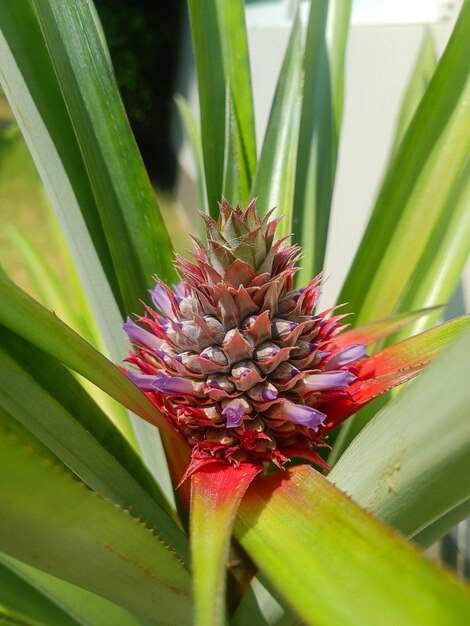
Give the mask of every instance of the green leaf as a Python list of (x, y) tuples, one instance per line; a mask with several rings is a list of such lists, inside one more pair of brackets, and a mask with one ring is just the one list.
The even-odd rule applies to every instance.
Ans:
[(329, 475), (329, 479), (362, 506), (372, 511), (387, 523), (409, 536), (413, 536), (470, 496), (470, 431), (468, 427), (470, 416), (470, 388), (468, 384), (468, 374), (470, 346), (470, 329), (467, 329), (417, 380), (385, 407), (354, 440)]
[(421, 45), (404, 94), (398, 116), (392, 150), (392, 154), (395, 153), (429, 84), (437, 64), (436, 50), (432, 33), (430, 29), (426, 28), (424, 32), (423, 40)]
[(470, 594), (447, 574), (438, 570), (396, 535), (356, 505), (322, 476), (309, 467), (301, 466), (285, 472), (278, 472), (254, 481), (241, 504), (235, 527), (235, 535), (260, 568), (291, 604), (305, 624), (319, 626), (374, 624), (441, 625), (460, 625), (470, 618)]
[(431, 546), (445, 535), (458, 524), (470, 516), (470, 497), (462, 503), (456, 506), (438, 518), (419, 532), (413, 536), (413, 542), (425, 547)]
[(225, 147), (222, 190), (224, 198), (230, 203), (235, 206), (239, 203), (241, 196), (241, 189), (242, 185), (240, 167), (240, 156), (238, 152), (236, 129), (236, 123), (229, 85), (227, 83), (225, 110), (226, 114), (225, 129), (226, 133), (225, 138)]
[[(126, 353), (126, 343), (121, 332), (122, 314), (126, 308), (121, 295), (116, 273), (88, 172), (89, 167), (108, 181), (106, 167), (100, 172), (90, 163), (85, 164), (72, 121), (34, 9), (29, 1), (20, 3), (12, 1), (0, 3), (0, 76), (2, 84), (31, 152), (63, 231), (109, 354), (113, 360), (120, 361)], [(78, 46), (96, 45), (96, 66), (86, 80), (100, 79), (96, 72), (97, 67), (108, 62), (107, 52), (98, 41), (100, 34), (94, 31), (95, 18), (91, 3), (60, 3), (59, 10), (91, 12), (83, 17), (87, 38), (79, 36)], [(134, 427), (146, 462), (164, 482), (168, 475), (158, 434), (150, 436), (147, 425), (134, 420)], [(128, 158), (120, 148), (131, 142), (121, 106), (116, 100), (116, 87), (110, 86), (110, 102), (115, 102), (115, 118), (108, 117), (106, 123), (94, 138), (87, 132), (87, 141), (94, 142), (102, 133), (113, 132), (109, 127), (114, 121), (123, 132), (122, 145), (120, 135), (116, 134), (118, 158), (129, 160), (130, 172), (138, 157), (132, 146)], [(143, 208), (149, 206), (148, 185), (144, 172), (129, 184), (143, 183)], [(76, 63), (90, 61), (89, 48), (76, 59)], [(109, 67), (103, 70), (103, 84), (111, 84)], [(163, 238), (159, 247), (152, 242), (155, 255), (157, 249), (163, 253), (166, 245)], [(136, 284), (135, 301), (146, 294)], [(104, 94), (99, 90), (91, 95), (94, 104)], [(87, 120), (95, 113), (80, 109)], [(145, 280), (150, 281), (150, 273), (158, 269), (153, 263)], [(121, 265), (131, 261), (122, 254)], [(142, 221), (134, 235), (146, 227)], [(44, 12), (50, 6), (44, 2), (40, 6)], [(170, 495), (169, 480), (166, 480), (167, 491)], [(73, 72), (67, 78), (74, 81)], [(109, 116), (106, 108), (103, 115)]]
[(69, 372), (59, 363), (30, 344), (0, 326), (2, 345), (0, 352), (0, 396), (2, 409), (9, 413), (31, 432), (92, 489), (133, 511), (133, 515), (147, 520), (158, 529), (162, 536), (180, 555), (187, 556), (188, 551), (186, 539), (173, 518), (172, 512), (165, 498), (136, 454), (122, 436)]
[[(86, 285), (91, 302), (95, 303), (95, 312), (100, 311), (100, 298), (107, 300), (110, 288), (119, 305), (123, 309), (116, 276), (105, 235), (99, 216), (87, 172), (69, 115), (36, 17), (30, 2), (9, 2), (0, 3), (0, 75), (2, 85), (38, 169), (52, 205), (68, 238), (72, 255), (82, 275), (94, 276)], [(79, 241), (75, 233), (81, 233)]]
[(233, 116), (233, 132), (237, 156), (238, 178), (240, 182), (240, 195), (234, 202), (245, 205), (248, 201), (257, 160), (256, 153), (256, 140), (250, 65), (247, 36), (245, 21), (244, 0), (232, 0), (228, 3), (224, 0), (216, 0), (216, 9), (219, 15), (219, 24), (226, 79), (228, 85)]
[(179, 95), (175, 95), (175, 101), (188, 139), (193, 153), (197, 174), (197, 182), (199, 209), (207, 215), (209, 212), (204, 171), (204, 165), (201, 134), (195, 118), (187, 100)]
[[(224, 188), (224, 178), (238, 181), (239, 187), (239, 197), (232, 201), (247, 203), (256, 164), (256, 152), (252, 90), (244, 12), (244, 4), (242, 0), (227, 2), (220, 0), (189, 0), (189, 8), (192, 36), (198, 80), (202, 143), (209, 212), (213, 217), (218, 218), (217, 202), (220, 202)], [(234, 145), (229, 151), (238, 157), (230, 162), (236, 172), (230, 172), (224, 177), (224, 158), (227, 152), (226, 139), (232, 133)], [(227, 115), (231, 118), (232, 129), (227, 129)], [(231, 102), (232, 112), (227, 111), (227, 100)], [(231, 191), (235, 188), (231, 185), (227, 188)]]
[[(403, 311), (409, 310), (418, 306), (429, 306), (439, 303), (448, 303), (455, 290), (470, 253), (470, 161), (467, 162), (457, 177), (450, 191), (443, 210), (442, 217), (429, 242), (404, 292), (399, 308)], [(409, 333), (421, 332), (434, 323), (438, 317), (438, 312), (426, 319), (419, 320), (408, 329), (397, 336), (401, 339)]]
[[(11, 229), (10, 234), (23, 258), (23, 264), (33, 284), (33, 291), (40, 303), (51, 310), (89, 342), (100, 350), (105, 352), (105, 347), (100, 336), (81, 285), (63, 245), (64, 263), (66, 267), (66, 278), (73, 286), (74, 302), (70, 300), (68, 291), (64, 290), (58, 274), (49, 264), (42, 253), (24, 233), (16, 229)], [(129, 417), (125, 409), (111, 398), (89, 382), (82, 378), (81, 382), (85, 388), (106, 412), (134, 447), (138, 447)]]
[(0, 517), (0, 549), (8, 554), (29, 564), (117, 603), (156, 626), (190, 625), (191, 621), (191, 606), (189, 596), (190, 577), (184, 566), (158, 536), (158, 531), (129, 515), (127, 511), (111, 501), (104, 500), (70, 475), (63, 465), (21, 429), (15, 428), (14, 432), (1, 428), (0, 433), (0, 490), (2, 494), (2, 513)]
[(277, 236), (289, 235), (292, 230), (292, 218), (295, 165), (298, 141), (300, 109), (300, 98), (302, 59), (300, 20), (298, 14), (293, 25), (276, 89), (261, 154), (253, 183), (252, 196), (257, 198), (257, 209), (261, 216), (276, 206), (275, 216), (284, 216), (277, 230)]
[(335, 346), (341, 347), (355, 343), (362, 343), (368, 345), (373, 344), (408, 327), (414, 322), (432, 315), (442, 313), (442, 306), (437, 306), (394, 315), (384, 319), (371, 322), (362, 326), (345, 331), (335, 337), (334, 340)]
[(0, 562), (0, 622), (4, 623), (29, 624), (40, 624), (44, 626), (79, 626), (79, 622), (76, 621), (59, 607), (3, 564)]
[[(26, 612), (31, 617), (33, 609), (38, 618), (43, 617), (45, 626), (107, 626), (111, 623), (121, 626), (140, 626), (140, 622), (126, 611), (107, 600), (38, 570), (1, 553), (0, 558), (0, 594), (4, 593), (7, 604), (10, 608), (15, 600), (20, 613)], [(5, 586), (5, 581), (8, 577), (11, 582), (9, 586)]]
[(146, 296), (146, 289), (152, 285), (152, 275), (156, 272), (165, 283), (175, 279), (171, 244), (156, 202), (155, 196), (141, 159), (126, 116), (108, 57), (96, 28), (96, 19), (87, 0), (78, 0), (73, 3), (64, 3), (59, 0), (32, 0), (50, 57), (84, 160), (100, 219), (102, 223), (126, 312), (140, 310), (140, 299)]
[[(374, 368), (379, 383), (381, 378), (386, 381), (386, 377), (390, 372), (405, 376), (407, 371), (418, 373), (425, 365), (430, 363), (435, 357), (469, 325), (470, 316), (466, 315), (449, 321), (429, 330), (392, 345), (371, 356), (365, 365)], [(328, 463), (333, 466), (355, 438), (380, 409), (385, 406), (389, 398), (385, 393), (352, 416), (345, 422), (333, 444), (333, 448), (328, 458)], [(390, 385), (389, 390), (396, 385)]]
[(4, 275), (0, 273), (0, 286), (2, 294), (0, 301), (0, 323), (76, 371), (142, 418), (172, 433), (167, 421), (139, 389), (114, 365), (56, 317), (18, 288)]
[(470, 42), (468, 35), (470, 24), (470, 1), (464, 3), (451, 38), (392, 163), (380, 193), (370, 222), (338, 301), (349, 302), (349, 309), (356, 312), (355, 323), (360, 324), (396, 311), (418, 265), (426, 254), (432, 256), (435, 252), (430, 243), (434, 232), (441, 228), (449, 218), (448, 198), (467, 161), (470, 150), (470, 66), (467, 61), (470, 54)]
[(244, 626), (247, 624), (256, 624), (256, 626), (300, 626), (300, 622), (298, 618), (284, 600), (278, 597), (274, 597), (272, 587), (264, 578), (260, 580), (260, 575), (253, 579), (250, 586), (245, 593), (232, 619), (232, 626)]
[(317, 0), (311, 3), (304, 57), (304, 84), (296, 167), (293, 218), (294, 241), (301, 246), (303, 253), (302, 269), (296, 278), (300, 284), (305, 284), (322, 270), (326, 248), (330, 209), (334, 183), (343, 104), (344, 61), (351, 6), (351, 0)]
[(195, 626), (221, 626), (225, 621), (225, 600), (226, 568), (232, 527), (239, 504), (253, 478), (260, 472), (260, 467), (249, 464), (241, 464), (238, 468), (225, 464), (213, 463), (192, 474), (191, 480), (191, 547), (194, 588), (195, 614)]
[(209, 212), (211, 216), (218, 218), (218, 207), (217, 202), (221, 202), (222, 192), (224, 156), (225, 152), (226, 85), (221, 38), (216, 0), (188, 0), (192, 37), (198, 81), (202, 145)]

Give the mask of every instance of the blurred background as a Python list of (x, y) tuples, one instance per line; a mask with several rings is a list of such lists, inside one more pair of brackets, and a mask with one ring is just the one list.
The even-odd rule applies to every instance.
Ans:
[[(354, 0), (347, 56), (344, 117), (326, 263), (326, 281), (322, 304), (329, 306), (334, 303), (367, 221), (391, 151), (401, 101), (409, 83), (415, 60), (426, 36), (430, 33), (432, 43), (429, 54), (439, 56), (444, 48), (461, 5), (461, 0)], [(176, 249), (181, 251), (189, 245), (188, 232), (195, 231), (197, 197), (196, 170), (189, 142), (184, 134), (174, 100), (175, 94), (183, 94), (197, 114), (197, 90), (185, 0), (161, 1), (95, 0), (126, 109), (137, 141), (158, 196)], [(22, 287), (34, 294), (38, 284), (30, 270), (32, 257), (37, 254), (56, 273), (58, 282), (73, 300), (73, 290), (64, 258), (65, 248), (33, 163), (4, 96), (0, 93), (0, 217), (3, 225), (0, 234), (0, 260), (3, 267)], [(258, 145), (264, 135), (271, 101), (297, 3), (292, 0), (246, 0), (246, 16), (252, 65)], [(444, 560), (456, 567), (460, 574), (470, 576), (470, 534), (467, 524), (461, 523), (443, 543)], [(470, 267), (468, 263), (463, 279), (453, 299), (449, 317), (470, 310)], [(304, 18), (309, 4), (304, 1), (300, 3)]]

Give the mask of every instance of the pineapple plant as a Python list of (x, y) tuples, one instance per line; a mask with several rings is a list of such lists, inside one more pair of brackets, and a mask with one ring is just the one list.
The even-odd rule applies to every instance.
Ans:
[(191, 462), (182, 480), (208, 463), (223, 462), (236, 467), (243, 463), (262, 464), (269, 461), (281, 468), (293, 457), (303, 458), (329, 470), (328, 466), (315, 449), (325, 445), (326, 434), (350, 415), (383, 392), (414, 377), (425, 366), (426, 361), (414, 363), (410, 356), (387, 367), (388, 351), (380, 352), (367, 359), (367, 345), (396, 330), (398, 325), (385, 326), (380, 334), (360, 329), (346, 332), (345, 316), (331, 310), (315, 312), (321, 286), (321, 276), (316, 276), (306, 287), (295, 288), (293, 279), (300, 256), (299, 247), (288, 243), (288, 237), (275, 239), (276, 227), (281, 218), (270, 219), (271, 212), (260, 218), (253, 199), (244, 210), (238, 204), (234, 209), (225, 199), (221, 202), (219, 221), (202, 213), (206, 226), (207, 247), (195, 237), (194, 263), (179, 255), (176, 265), (181, 279), (173, 291), (160, 280), (150, 292), (154, 307), (147, 306), (145, 315), (138, 318), (138, 325), (129, 318), (123, 327), (136, 350), (127, 358), (140, 372), (129, 370), (126, 374), (150, 399), (191, 448)]
[[(466, 0), (442, 60), (408, 91), (401, 131), (368, 227), (340, 295), (337, 306), (323, 312), (319, 300), (341, 122), (344, 60), (351, 2), (313, 0), (303, 44), (300, 19), (294, 20), (262, 149), (257, 153), (247, 39), (242, 1), (192, 0), (188, 2), (199, 87), (200, 124), (178, 99), (200, 171), (199, 197), (207, 234), (196, 240), (192, 260), (177, 256), (177, 274), (170, 239), (126, 118), (92, 0), (6, 0), (0, 4), (0, 77), (64, 233), (101, 337), (87, 341), (55, 314), (54, 301), (37, 302), (0, 272), (0, 493), (0, 620), (37, 626), (177, 626), (264, 625), (446, 624), (458, 626), (470, 620), (469, 590), (465, 583), (428, 561), (410, 541), (425, 549), (467, 515), (469, 456), (468, 317), (433, 326), (455, 287), (468, 254), (469, 57), (470, 0)], [(110, 419), (99, 396), (83, 385), (83, 377), (120, 403)], [(418, 375), (415, 381), (391, 400), (384, 392)], [(52, 274), (43, 268), (40, 283), (44, 285)], [(414, 75), (423, 76), (421, 56)]]

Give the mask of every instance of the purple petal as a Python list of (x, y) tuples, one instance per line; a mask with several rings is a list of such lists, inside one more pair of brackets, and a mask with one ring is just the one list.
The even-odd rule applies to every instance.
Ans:
[(305, 290), (305, 287), (297, 289), (293, 296), (293, 301), (296, 302), (297, 302), (301, 295)]
[(282, 405), (282, 416), (288, 421), (294, 422), (305, 426), (317, 432), (319, 426), (321, 425), (326, 417), (324, 413), (313, 408), (303, 405), (299, 405), (285, 401)]
[(132, 343), (138, 345), (145, 347), (152, 350), (157, 350), (164, 341), (151, 333), (143, 329), (136, 324), (128, 317), (126, 321), (123, 325), (124, 330)]
[(143, 390), (151, 390), (154, 388), (154, 384), (156, 380), (156, 375), (149, 375), (127, 371), (127, 375), (130, 380), (138, 387)]
[(169, 376), (161, 372), (159, 372), (155, 378), (152, 388), (164, 393), (179, 395), (192, 395), (194, 390), (191, 380), (182, 377), (174, 376)]
[(264, 387), (262, 391), (262, 398), (266, 401), (271, 401), (275, 400), (278, 394), (277, 390), (273, 388), (268, 387)]
[(158, 322), (160, 326), (164, 332), (168, 331), (170, 324), (168, 320), (161, 316), (157, 316), (158, 320)]
[(182, 302), (181, 301), (185, 296), (185, 286), (183, 281), (182, 280), (178, 283), (174, 285), (173, 286), (173, 291), (175, 292), (175, 296), (178, 303)]
[(304, 380), (307, 391), (322, 391), (332, 389), (342, 389), (347, 387), (357, 378), (352, 373), (342, 370), (337, 371), (330, 371), (319, 374), (308, 375)]
[(173, 319), (174, 315), (171, 301), (169, 296), (165, 288), (158, 282), (155, 287), (151, 290), (149, 290), (152, 300), (156, 308), (157, 308), (168, 317)]
[(329, 370), (341, 367), (364, 357), (366, 352), (367, 346), (364, 344), (353, 344), (335, 354), (325, 365), (325, 368)]
[(228, 403), (225, 407), (222, 412), (222, 416), (226, 417), (227, 423), (227, 428), (235, 428), (241, 426), (243, 423), (243, 416), (245, 413), (245, 409), (242, 403), (239, 400), (235, 399)]

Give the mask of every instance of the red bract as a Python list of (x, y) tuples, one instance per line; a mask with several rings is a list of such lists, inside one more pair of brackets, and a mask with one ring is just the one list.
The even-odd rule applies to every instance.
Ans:
[[(333, 309), (317, 313), (315, 309), (320, 291), (320, 276), (315, 277), (305, 288), (294, 289), (293, 281), (300, 250), (283, 239), (273, 240), (278, 219), (259, 218), (254, 199), (245, 210), (222, 201), (219, 222), (205, 216), (208, 244), (206, 248), (197, 238), (193, 262), (178, 256), (178, 268), (182, 281), (173, 291), (159, 281), (151, 293), (156, 310), (149, 308), (138, 324), (128, 320), (124, 327), (136, 350), (127, 359), (140, 371), (127, 373), (184, 437), (192, 450), (192, 459), (185, 477), (209, 463), (221, 462), (235, 466), (245, 463), (261, 465), (268, 460), (282, 468), (292, 457), (301, 457), (327, 468), (315, 449), (324, 444), (328, 432), (361, 406), (388, 389), (409, 379), (421, 369), (422, 363), (403, 371), (404, 363), (392, 370), (383, 367), (386, 351), (368, 359), (366, 353), (367, 329), (344, 332), (343, 317)], [(390, 331), (386, 323), (380, 332), (375, 327), (369, 338), (374, 341)]]

